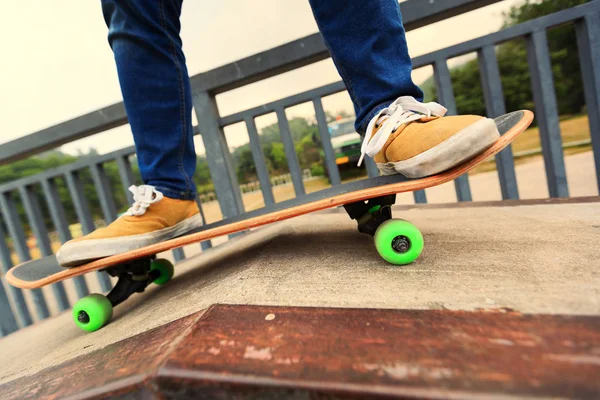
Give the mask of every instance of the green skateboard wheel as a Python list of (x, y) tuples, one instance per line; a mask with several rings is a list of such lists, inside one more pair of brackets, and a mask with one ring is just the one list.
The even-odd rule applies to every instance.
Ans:
[(163, 285), (169, 281), (170, 281), (174, 274), (174, 267), (172, 263), (168, 260), (164, 259), (159, 259), (152, 261), (151, 265), (150, 270), (160, 270), (160, 276), (153, 281), (156, 285)]
[(424, 246), (423, 236), (417, 227), (407, 221), (398, 219), (391, 219), (381, 224), (377, 230), (374, 237), (375, 245), (376, 249), (383, 259), (392, 264), (399, 265), (405, 265), (414, 262), (420, 255)]
[(112, 316), (113, 308), (109, 300), (104, 296), (100, 294), (92, 294), (80, 299), (73, 308), (72, 314), (76, 325), (84, 331), (91, 332), (98, 330), (109, 322)]

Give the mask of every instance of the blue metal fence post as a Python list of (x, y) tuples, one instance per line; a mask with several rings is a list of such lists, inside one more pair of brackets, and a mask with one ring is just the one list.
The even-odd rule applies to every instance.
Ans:
[[(72, 238), (66, 218), (64, 208), (61, 202), (56, 185), (56, 181), (53, 179), (44, 179), (42, 182), (42, 187), (49, 209), (54, 226), (58, 233), (61, 243), (64, 243), (72, 239)], [(90, 293), (86, 282), (83, 276), (73, 277), (73, 281), (79, 298), (86, 296)]]
[[(434, 73), (439, 99), (442, 105), (448, 109), (448, 115), (456, 115), (457, 111), (455, 99), (450, 74), (450, 72), (445, 59), (439, 59), (434, 64)], [(454, 180), (455, 188), (458, 201), (471, 201), (472, 199), (467, 173)]]
[(111, 191), (111, 187), (109, 179), (102, 164), (96, 164), (91, 165), (90, 169), (92, 177), (98, 196), (103, 213), (105, 222), (107, 225), (117, 219), (117, 212), (114, 198), (110, 195)]
[[(503, 90), (497, 59), (494, 46), (489, 45), (483, 47), (478, 54), (482, 85), (488, 118), (496, 118), (506, 113)], [(519, 197), (512, 150), (512, 146), (510, 145), (495, 156), (502, 197), (504, 200), (509, 199), (518, 199)]]
[(135, 180), (132, 171), (131, 166), (128, 155), (124, 155), (116, 158), (116, 162), (117, 164), (121, 182), (127, 199), (129, 204), (133, 203), (133, 194), (129, 191), (129, 187), (134, 184)]
[(14, 315), (6, 292), (2, 281), (0, 279), (0, 337), (5, 336), (19, 329)]
[[(20, 262), (25, 262), (31, 260), (26, 241), (25, 233), (13, 198), (11, 193), (0, 193), (0, 208), (6, 220), (9, 232), (14, 242), (15, 248), (19, 258)], [(38, 318), (42, 320), (46, 318), (50, 315), (43, 293), (40, 289), (32, 289), (31, 292), (36, 308)]]
[[(25, 209), (32, 230), (36, 239), (38, 249), (40, 250), (42, 256), (51, 256), (53, 252), (49, 238), (48, 233), (37, 197), (37, 194), (33, 188), (29, 186), (21, 186), (20, 191), (21, 199)], [(57, 282), (51, 286), (60, 311), (63, 311), (69, 308), (69, 303), (63, 282)]]
[(316, 97), (312, 100), (314, 106), (316, 119), (320, 136), (320, 140), (324, 153), (325, 163), (330, 181), (332, 185), (337, 185), (341, 183), (340, 173), (336, 163), (336, 159), (327, 125), (327, 121), (322, 102), (321, 97)]
[(214, 97), (206, 92), (201, 92), (193, 94), (193, 103), (198, 122), (198, 127), (203, 140), (210, 172), (219, 204), (224, 218), (229, 218), (243, 213), (244, 209), (237, 179), (225, 138), (224, 134), (218, 122), (219, 116), (218, 109)]
[(269, 174), (264, 155), (260, 144), (260, 140), (254, 118), (246, 115), (245, 122), (248, 134), (250, 147), (255, 165), (265, 206), (271, 205), (275, 203), (274, 197)]
[[(23, 294), (22, 290), (11, 285), (7, 285), (14, 304), (19, 322), (22, 327), (27, 326), (32, 324), (32, 319)], [(11, 258), (11, 254), (6, 242), (6, 234), (2, 223), (0, 223), (0, 264), (3, 273), (6, 273), (13, 265)], [(11, 319), (7, 312), (7, 318)]]
[[(206, 219), (203, 208), (202, 204), (199, 197), (197, 197), (196, 200), (203, 223), (204, 224), (206, 224)], [(207, 250), (212, 247), (212, 241), (210, 240), (205, 240), (200, 243), (201, 248), (203, 251)]]
[(555, 92), (553, 76), (546, 34), (546, 30), (538, 30), (526, 38), (529, 67), (536, 113), (536, 118), (538, 122), (543, 155), (550, 197), (568, 197), (569, 193), (567, 183), (562, 146), (562, 140), (560, 131), (558, 109)]
[(305, 194), (305, 190), (304, 185), (301, 168), (299, 162), (294, 143), (285, 111), (284, 107), (277, 107), (276, 112), (278, 123), (280, 136), (284, 146), (284, 149), (288, 165), (295, 193), (297, 197)]
[(375, 162), (371, 157), (367, 156), (364, 161), (369, 178), (370, 177), (374, 177), (379, 176), (379, 170)]
[(600, 193), (600, 13), (596, 12), (576, 22), (576, 29), (581, 69), (583, 80), (583, 84), (589, 121), (590, 133), (595, 163), (597, 184)]
[(414, 191), (413, 193), (413, 197), (416, 204), (425, 204), (427, 203), (427, 199), (425, 190), (420, 190), (418, 191)]
[[(95, 230), (95, 226), (89, 206), (83, 190), (83, 185), (79, 176), (79, 172), (75, 171), (71, 171), (66, 174), (65, 177), (77, 216), (82, 228), (83, 234), (88, 234)], [(112, 287), (112, 283), (107, 273), (101, 271), (97, 271), (96, 275), (101, 288), (103, 292), (109, 291)]]

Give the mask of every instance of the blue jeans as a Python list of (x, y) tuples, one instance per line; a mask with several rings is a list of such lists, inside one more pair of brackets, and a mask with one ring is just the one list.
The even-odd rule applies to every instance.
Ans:
[[(192, 104), (190, 83), (179, 34), (182, 0), (102, 0), (102, 11), (109, 30), (108, 40), (114, 54), (122, 95), (137, 151), (138, 161), (143, 182), (156, 187), (168, 197), (180, 199), (195, 199), (196, 189), (192, 178), (196, 167), (196, 159), (191, 118)], [(412, 69), (399, 7), (397, 0), (310, 0), (315, 18), (336, 66), (347, 88), (355, 107), (357, 131), (362, 134), (372, 116), (400, 96), (412, 96), (422, 101), (423, 93), (413, 82), (411, 76)]]

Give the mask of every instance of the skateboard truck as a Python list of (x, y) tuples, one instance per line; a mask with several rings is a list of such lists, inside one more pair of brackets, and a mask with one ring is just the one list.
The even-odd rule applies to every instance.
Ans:
[(118, 281), (111, 291), (105, 296), (98, 294), (92, 294), (82, 298), (73, 306), (73, 316), (77, 325), (85, 331), (95, 331), (111, 320), (113, 308), (128, 299), (132, 294), (144, 292), (147, 287), (151, 284), (163, 285), (171, 279), (174, 273), (173, 263), (165, 259), (156, 259), (155, 255), (136, 259), (104, 269), (110, 276), (118, 277)]
[(423, 248), (423, 236), (416, 226), (405, 220), (392, 218), (391, 206), (396, 203), (396, 194), (391, 194), (344, 205), (348, 215), (358, 223), (358, 231), (374, 237), (375, 248), (382, 258), (394, 265), (404, 265), (412, 262), (418, 258)]
[(107, 296), (113, 307), (128, 299), (133, 294), (142, 292), (155, 280), (160, 277), (160, 271), (156, 269), (151, 270), (151, 263), (157, 257), (153, 256), (139, 259), (107, 269), (106, 272), (111, 276), (118, 277), (117, 283)]
[[(106, 297), (113, 308), (128, 299), (132, 294), (144, 292), (147, 287), (161, 276), (161, 271), (158, 269), (151, 269), (152, 262), (157, 257), (153, 256), (133, 260), (127, 263), (108, 268), (105, 271), (111, 276), (119, 278), (116, 284)], [(78, 311), (76, 318), (78, 322), (83, 325), (90, 323), (90, 316), (84, 308)]]
[(380, 225), (386, 221), (392, 218), (391, 206), (396, 202), (396, 194), (389, 195), (373, 198), (366, 201), (361, 201), (344, 205), (344, 207), (350, 218), (356, 220), (358, 224), (358, 231), (369, 235), (374, 236)]
[(396, 194), (376, 197), (365, 201), (360, 201), (343, 205), (348, 215), (358, 223), (358, 231), (374, 237), (375, 248), (382, 258), (394, 265), (405, 265), (416, 260), (422, 252), (424, 240), (421, 233), (416, 226), (405, 220), (392, 218), (391, 206), (396, 202)]

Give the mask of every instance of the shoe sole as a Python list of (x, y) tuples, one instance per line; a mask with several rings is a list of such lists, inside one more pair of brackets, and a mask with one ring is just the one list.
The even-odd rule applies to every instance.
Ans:
[(64, 245), (56, 254), (59, 264), (64, 267), (73, 267), (94, 260), (130, 251), (153, 244), (168, 240), (184, 234), (195, 228), (202, 226), (202, 219), (199, 213), (193, 216), (184, 220), (173, 226), (156, 231), (142, 234), (111, 238), (85, 240)]
[(428, 150), (409, 159), (397, 162), (377, 163), (378, 168), (382, 175), (393, 175), (399, 173), (409, 178), (420, 178), (437, 174), (452, 168), (474, 157), (494, 144), (500, 136), (497, 126), (493, 119), (485, 118), (468, 126), (446, 140)]

